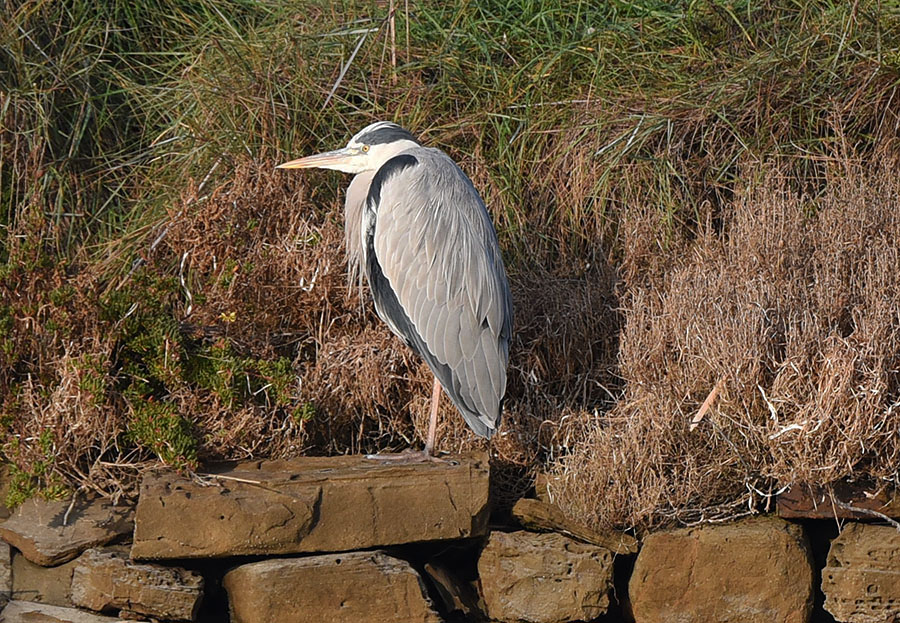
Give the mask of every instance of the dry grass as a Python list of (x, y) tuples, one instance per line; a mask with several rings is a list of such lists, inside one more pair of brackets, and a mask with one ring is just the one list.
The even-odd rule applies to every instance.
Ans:
[[(895, 158), (885, 156), (875, 164), (844, 164), (829, 171), (825, 191), (816, 198), (788, 190), (774, 165), (736, 201), (721, 225), (709, 224), (697, 238), (666, 253), (667, 271), (650, 273), (626, 290), (619, 367), (625, 390), (611, 412), (590, 418), (586, 435), (555, 466), (561, 478), (558, 496), (571, 513), (594, 524), (647, 526), (673, 520), (684, 522), (713, 519), (759, 508), (773, 491), (794, 482), (828, 483), (843, 478), (872, 478), (897, 483), (900, 460), (900, 365), (900, 208)], [(720, 380), (721, 390), (694, 431), (691, 421)], [(633, 218), (642, 222), (647, 216), (639, 209)]]

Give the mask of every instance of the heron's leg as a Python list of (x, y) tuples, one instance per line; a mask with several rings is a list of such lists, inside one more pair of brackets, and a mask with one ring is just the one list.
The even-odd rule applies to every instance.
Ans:
[(430, 456), (433, 454), (436, 431), (437, 417), (440, 398), (442, 388), (438, 380), (435, 376), (434, 379), (429, 424), (424, 451), (426, 455)]
[(436, 432), (437, 415), (442, 387), (435, 376), (433, 388), (428, 431), (424, 450), (420, 451), (407, 450), (399, 454), (382, 454), (366, 455), (367, 459), (381, 461), (387, 463), (399, 464), (425, 462), (444, 463), (454, 465), (459, 464), (455, 461), (440, 458), (433, 455)]

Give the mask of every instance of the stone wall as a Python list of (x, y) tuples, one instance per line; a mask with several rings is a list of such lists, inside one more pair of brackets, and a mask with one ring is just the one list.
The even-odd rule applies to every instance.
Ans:
[[(852, 500), (830, 500), (840, 520), (807, 519), (823, 507), (817, 497), (789, 492), (780, 514), (791, 517), (755, 516), (730, 523), (660, 531), (644, 535), (640, 542), (629, 534), (596, 532), (567, 519), (547, 498), (519, 500), (505, 526), (489, 526), (489, 465), (484, 455), (466, 455), (442, 463), (390, 464), (358, 457), (316, 458), (251, 463), (189, 479), (164, 471), (145, 477), (136, 507), (80, 498), (57, 502), (33, 500), (21, 505), (0, 527), (0, 622), (39, 621), (99, 623), (114, 621), (181, 621), (251, 623), (318, 621), (329, 623), (366, 621), (416, 623), (499, 621), (512, 623), (623, 622), (807, 622), (827, 620), (867, 623), (900, 621), (900, 531), (889, 520), (895, 509), (885, 502), (872, 509)], [(882, 523), (859, 521), (859, 513)]]

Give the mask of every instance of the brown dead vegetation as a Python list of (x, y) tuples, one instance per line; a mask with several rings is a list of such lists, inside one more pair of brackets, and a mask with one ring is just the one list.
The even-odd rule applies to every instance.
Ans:
[[(654, 272), (641, 258), (646, 236), (626, 247), (636, 280), (625, 284), (619, 368), (625, 391), (610, 413), (588, 417), (586, 438), (556, 464), (562, 482), (557, 494), (569, 512), (596, 525), (651, 525), (673, 520), (688, 522), (726, 517), (767, 507), (772, 493), (793, 482), (827, 483), (860, 476), (896, 486), (900, 461), (900, 366), (900, 208), (896, 158), (881, 156), (872, 163), (844, 163), (829, 170), (824, 190), (815, 197), (786, 188), (775, 165), (737, 197), (721, 224), (708, 223), (699, 238), (675, 244), (661, 255), (667, 270)], [(656, 228), (639, 208), (631, 213), (633, 233)], [(718, 385), (720, 390), (700, 418), (697, 412)]]
[[(495, 494), (502, 503), (521, 495), (535, 469), (549, 461), (562, 478), (557, 497), (569, 513), (595, 525), (648, 525), (728, 517), (766, 507), (770, 494), (792, 482), (827, 483), (856, 475), (896, 482), (900, 453), (900, 424), (895, 413), (900, 397), (900, 211), (895, 157), (887, 146), (869, 162), (835, 159), (817, 195), (787, 186), (778, 164), (746, 168), (747, 186), (717, 210), (707, 204), (700, 223), (683, 228), (629, 190), (629, 178), (648, 174), (637, 166), (624, 172), (615, 197), (619, 220), (613, 233), (623, 253), (614, 271), (604, 250), (564, 253), (545, 265), (522, 258), (510, 268), (517, 318), (504, 423), (491, 446), (499, 468)], [(393, 337), (373, 313), (369, 297), (346, 283), (340, 196), (330, 195), (323, 174), (295, 175), (273, 170), (273, 162), (245, 161), (215, 189), (187, 192), (154, 231), (141, 270), (154, 278), (174, 277), (180, 285), (163, 293), (162, 311), (177, 327), (164, 397), (193, 428), (200, 461), (400, 449), (417, 444), (425, 432), (431, 377), (427, 367)], [(15, 318), (16, 351), (32, 353), (33, 367), (3, 370), (23, 379), (6, 407), (13, 437), (34, 441), (36, 430), (47, 438), (8, 450), (21, 470), (38, 479), (43, 490), (70, 483), (116, 495), (131, 491), (135, 478), (156, 456), (127, 437), (140, 405), (115, 388), (125, 315), (106, 318), (101, 301), (115, 292), (127, 292), (134, 274), (104, 286), (73, 266), (44, 266), (19, 284), (12, 273), (5, 296), (28, 314)], [(238, 358), (289, 359), (292, 382), (281, 399), (244, 400), (180, 377), (187, 357), (175, 347), (179, 340), (204, 357), (221, 345)], [(440, 448), (451, 453), (481, 446), (445, 398), (441, 410)], [(578, 174), (570, 187), (559, 186), (558, 200), (581, 205), (590, 193)], [(595, 146), (587, 142), (566, 157), (585, 162)], [(131, 304), (139, 310), (149, 305), (140, 289)]]
[[(569, 513), (593, 525), (648, 525), (730, 517), (766, 506), (768, 496), (790, 482), (826, 483), (860, 474), (885, 481), (897, 478), (900, 428), (895, 412), (900, 396), (900, 211), (895, 159), (886, 147), (872, 164), (845, 159), (831, 169), (817, 196), (787, 187), (777, 164), (748, 169), (745, 179), (756, 179), (718, 211), (709, 207), (699, 228), (677, 227), (628, 190), (629, 175), (643, 175), (639, 168), (625, 173), (617, 198), (622, 257), (614, 271), (601, 250), (543, 265), (522, 260), (510, 270), (517, 318), (504, 423), (491, 446), (499, 470), (494, 493), (502, 503), (521, 495), (535, 469), (548, 461), (563, 478), (556, 497)], [(246, 162), (236, 165), (233, 176), (205, 193), (187, 192), (157, 227), (139, 273), (177, 278), (179, 286), (165, 292), (162, 310), (176, 326), (165, 398), (193, 428), (200, 461), (403, 449), (419, 442), (426, 428), (431, 376), (426, 366), (390, 334), (374, 314), (368, 296), (346, 283), (340, 196), (329, 195), (322, 174), (295, 175), (273, 170), (273, 162)], [(45, 443), (23, 443), (10, 454), (45, 489), (70, 483), (116, 495), (132, 491), (134, 480), (156, 456), (127, 437), (140, 405), (115, 388), (126, 317), (104, 317), (101, 302), (113, 292), (125, 292), (138, 273), (102, 287), (86, 273), (64, 266), (46, 266), (42, 277), (10, 291), (33, 316), (16, 318), (16, 349), (33, 353), (34, 369), (13, 371), (24, 379), (5, 411), (13, 414), (11, 434), (26, 440), (43, 430)], [(221, 345), (237, 358), (288, 359), (291, 384), (277, 401), (262, 387), (262, 400), (236, 400), (231, 393), (183, 380), (187, 357), (175, 345), (207, 358)], [(443, 400), (439, 448), (452, 452), (481, 447), (447, 399)], [(559, 192), (562, 201), (585, 201), (585, 183)], [(140, 289), (131, 304), (139, 310), (149, 305)], [(41, 471), (53, 453), (51, 472)]]
[(179, 408), (206, 432), (209, 441), (201, 450), (206, 459), (235, 458), (239, 456), (281, 456), (305, 452), (322, 453), (374, 451), (389, 443), (410, 426), (398, 420), (405, 412), (394, 405), (406, 403), (395, 382), (413, 375), (418, 363), (392, 343), (391, 337), (346, 282), (339, 211), (324, 211), (320, 203), (307, 198), (310, 181), (274, 170), (274, 162), (241, 164), (232, 178), (202, 201), (194, 202), (172, 218), (164, 244), (160, 245), (152, 266), (166, 272), (177, 260), (193, 302), (190, 310), (182, 303), (180, 323), (197, 339), (208, 342), (223, 340), (242, 357), (288, 357), (297, 382), (289, 391), (293, 405), (307, 405), (309, 418), (298, 418), (285, 411), (259, 406), (233, 417), (231, 406), (199, 403), (196, 391), (186, 393)]

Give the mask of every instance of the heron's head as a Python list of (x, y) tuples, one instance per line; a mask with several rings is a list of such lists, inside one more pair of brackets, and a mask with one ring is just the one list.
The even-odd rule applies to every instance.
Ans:
[(371, 124), (352, 137), (345, 148), (313, 155), (284, 163), (276, 167), (285, 169), (316, 168), (331, 169), (354, 174), (377, 170), (390, 158), (406, 149), (419, 144), (413, 135), (398, 125), (391, 122), (384, 121)]

